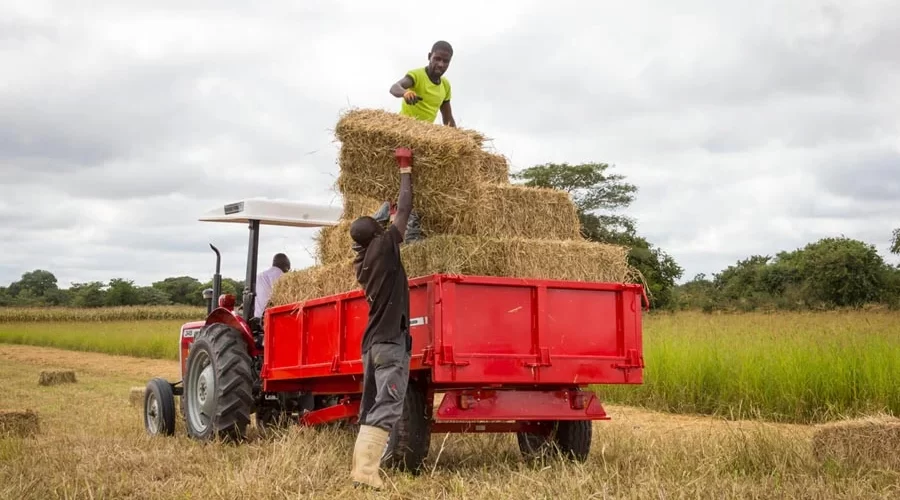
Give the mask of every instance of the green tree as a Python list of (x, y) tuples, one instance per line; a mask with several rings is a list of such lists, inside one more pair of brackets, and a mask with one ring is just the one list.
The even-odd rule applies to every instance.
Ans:
[(654, 307), (659, 308), (669, 308), (674, 306), (673, 295), (677, 280), (682, 276), (683, 270), (673, 258), (637, 234), (635, 220), (618, 212), (629, 206), (634, 201), (637, 187), (625, 181), (624, 175), (609, 173), (610, 165), (605, 163), (588, 163), (575, 165), (549, 163), (528, 168), (512, 175), (513, 179), (523, 181), (526, 186), (557, 189), (567, 192), (571, 197), (577, 209), (583, 237), (593, 241), (630, 247), (628, 259), (629, 264), (640, 272), (644, 279)]
[(105, 296), (105, 302), (107, 306), (129, 306), (136, 305), (140, 303), (138, 292), (132, 281), (118, 278), (113, 278), (109, 283)]
[(895, 254), (900, 254), (900, 228), (893, 230), (892, 242), (891, 246), (890, 251)]
[(80, 307), (89, 308), (102, 307), (105, 303), (105, 296), (106, 292), (104, 283), (95, 281), (87, 283), (73, 283), (70, 289), (71, 297), (71, 302), (74, 307)]
[(53, 273), (45, 270), (38, 269), (23, 274), (20, 279), (9, 286), (8, 291), (11, 297), (16, 298), (21, 297), (22, 302), (43, 302), (44, 298), (58, 290), (57, 279)]
[(149, 286), (139, 287), (135, 290), (137, 296), (138, 304), (145, 305), (169, 305), (172, 303), (168, 296), (160, 289)]
[(887, 266), (873, 245), (856, 240), (842, 238), (826, 238), (810, 244), (797, 253), (795, 257), (799, 274), (803, 280), (804, 295), (813, 303), (817, 302), (827, 306), (860, 306), (867, 303), (879, 301), (885, 285)]
[(200, 284), (197, 279), (187, 276), (170, 277), (163, 280), (152, 284), (153, 287), (165, 293), (171, 302), (176, 304), (193, 305), (203, 305), (203, 298), (195, 293)]

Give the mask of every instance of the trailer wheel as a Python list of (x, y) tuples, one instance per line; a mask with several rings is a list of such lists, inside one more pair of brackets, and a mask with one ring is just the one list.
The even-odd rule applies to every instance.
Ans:
[(403, 413), (390, 434), (389, 441), (382, 459), (383, 466), (418, 474), (429, 451), (431, 436), (431, 427), (426, 414), (426, 392), (421, 385), (410, 381), (405, 397)]
[(152, 436), (161, 435), (172, 436), (175, 430), (175, 410), (174, 395), (171, 384), (160, 378), (154, 378), (148, 382), (144, 397), (144, 422), (146, 431)]
[(586, 460), (589, 454), (592, 440), (592, 424), (590, 420), (578, 420), (576, 421), (564, 421), (542, 422), (542, 424), (551, 426), (547, 434), (517, 432), (517, 440), (520, 451), (525, 459), (529, 461), (538, 460), (546, 457), (557, 450), (566, 458), (582, 462)]
[(193, 438), (205, 441), (221, 437), (238, 440), (245, 437), (253, 403), (252, 394), (253, 382), (252, 361), (242, 336), (236, 329), (224, 324), (213, 324), (203, 329), (192, 344), (188, 356), (184, 383), (185, 421), (188, 434)]

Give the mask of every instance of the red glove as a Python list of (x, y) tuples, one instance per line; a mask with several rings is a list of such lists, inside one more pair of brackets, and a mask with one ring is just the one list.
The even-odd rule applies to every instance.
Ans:
[(411, 173), (412, 167), (412, 153), (410, 149), (406, 148), (397, 148), (395, 151), (395, 156), (397, 160), (399, 169), (401, 174), (407, 174)]

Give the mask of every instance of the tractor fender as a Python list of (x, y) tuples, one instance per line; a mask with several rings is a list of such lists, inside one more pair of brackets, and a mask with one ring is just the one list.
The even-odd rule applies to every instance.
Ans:
[(235, 314), (234, 312), (224, 308), (217, 308), (208, 315), (205, 325), (208, 326), (212, 324), (222, 323), (230, 326), (240, 332), (246, 344), (248, 354), (253, 357), (257, 356), (259, 353), (257, 349), (249, 326), (243, 318)]

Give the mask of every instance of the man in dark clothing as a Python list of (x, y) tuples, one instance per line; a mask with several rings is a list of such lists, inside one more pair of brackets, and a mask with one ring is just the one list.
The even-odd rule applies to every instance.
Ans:
[(363, 390), (359, 420), (360, 428), (354, 451), (351, 477), (354, 482), (379, 488), (383, 486), (379, 473), (379, 464), (391, 430), (402, 414), (405, 395), (408, 383), (411, 340), (409, 329), (409, 289), (407, 276), (400, 258), (400, 244), (404, 239), (412, 207), (411, 152), (401, 147), (396, 153), (400, 169), (400, 191), (397, 210), (393, 223), (386, 229), (372, 217), (360, 217), (351, 224), (350, 233), (353, 240), (358, 246), (354, 266), (357, 279), (364, 289), (369, 306), (368, 322), (362, 338)]

